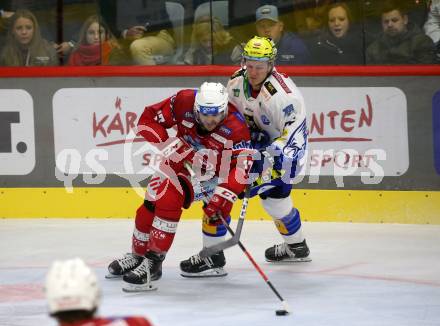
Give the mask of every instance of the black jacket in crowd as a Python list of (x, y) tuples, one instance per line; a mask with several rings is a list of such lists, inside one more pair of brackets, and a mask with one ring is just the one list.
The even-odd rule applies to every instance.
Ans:
[(364, 64), (364, 47), (362, 34), (360, 30), (356, 28), (351, 28), (344, 37), (337, 38), (327, 29), (325, 30), (316, 38), (311, 47), (313, 60), (313, 64), (320, 65), (360, 65)]

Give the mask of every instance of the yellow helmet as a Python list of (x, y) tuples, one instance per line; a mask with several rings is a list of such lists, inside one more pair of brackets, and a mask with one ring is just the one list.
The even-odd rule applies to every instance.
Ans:
[(277, 50), (273, 41), (270, 38), (255, 36), (249, 40), (246, 44), (243, 51), (242, 57), (247, 60), (264, 61), (274, 61), (277, 53)]

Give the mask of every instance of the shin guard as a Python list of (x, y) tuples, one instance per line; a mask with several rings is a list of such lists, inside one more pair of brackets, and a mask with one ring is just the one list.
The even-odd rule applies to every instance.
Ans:
[(171, 182), (166, 182), (165, 189), (162, 196), (155, 201), (155, 214), (150, 233), (150, 239), (148, 245), (148, 249), (157, 253), (164, 254), (168, 251), (172, 244), (182, 212), (182, 208), (184, 204), (184, 194), (179, 191)]
[(140, 256), (144, 256), (146, 252), (147, 252), (151, 226), (153, 222), (154, 216), (153, 210), (148, 210), (144, 203), (138, 209), (136, 213), (135, 226), (132, 237), (132, 252)]
[(268, 198), (262, 201), (263, 206), (268, 214), (272, 217), (275, 224), (279, 232), (287, 243), (291, 244), (294, 243), (299, 243), (303, 241), (304, 237), (302, 233), (302, 229), (300, 215), (298, 210), (294, 208), (290, 197), (284, 198)]

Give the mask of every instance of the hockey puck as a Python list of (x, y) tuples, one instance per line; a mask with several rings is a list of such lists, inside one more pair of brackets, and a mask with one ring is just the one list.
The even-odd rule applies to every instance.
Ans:
[(276, 310), (276, 315), (279, 316), (284, 316), (289, 314), (289, 313), (288, 311), (283, 309), (284, 310)]

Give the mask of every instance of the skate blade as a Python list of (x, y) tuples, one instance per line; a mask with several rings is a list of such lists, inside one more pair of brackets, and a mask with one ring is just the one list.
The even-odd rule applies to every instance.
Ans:
[(181, 270), (181, 275), (182, 277), (193, 278), (201, 278), (218, 277), (222, 277), (227, 276), (228, 273), (222, 268), (217, 268), (208, 270), (198, 273), (190, 273), (182, 271)]
[(151, 284), (133, 284), (125, 282), (122, 288), (122, 291), (128, 293), (134, 293), (147, 292), (154, 291), (158, 289), (157, 286), (154, 285), (150, 283)]
[(313, 260), (309, 257), (304, 257), (302, 258), (289, 258), (278, 261), (274, 260), (270, 260), (266, 258), (266, 261), (272, 263), (280, 264), (287, 263), (296, 263), (309, 262)]

